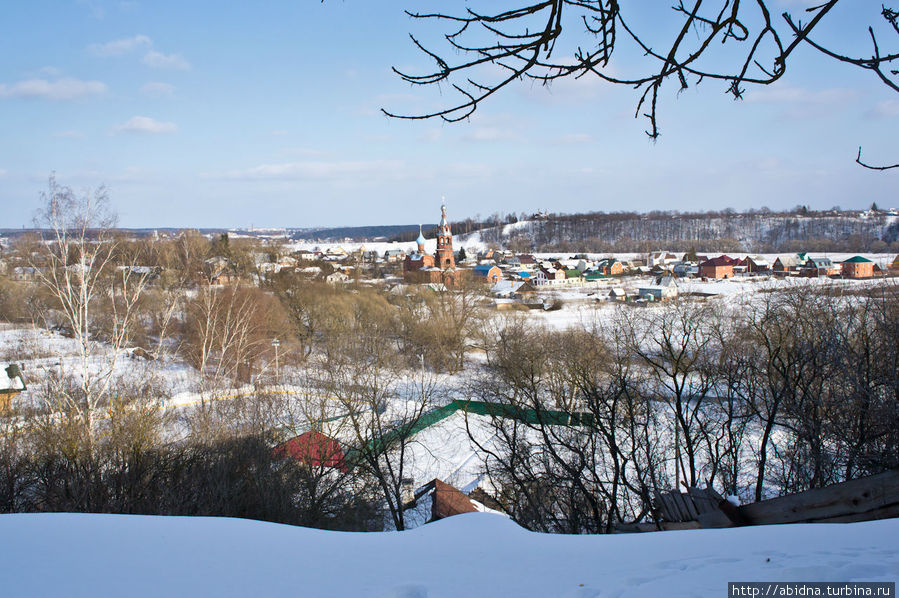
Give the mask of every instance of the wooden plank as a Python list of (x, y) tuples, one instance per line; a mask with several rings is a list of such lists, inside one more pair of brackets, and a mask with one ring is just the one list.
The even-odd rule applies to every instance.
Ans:
[(692, 497), (686, 494), (679, 493), (678, 498), (681, 502), (685, 509), (688, 514), (687, 520), (697, 520), (699, 515), (699, 514), (693, 503)]
[(831, 520), (838, 518), (871, 513), (899, 504), (899, 470), (892, 470), (884, 473), (831, 486), (741, 506), (737, 511), (751, 524), (776, 524)]
[(704, 489), (693, 487), (689, 487), (688, 492), (699, 515), (711, 512), (715, 512), (719, 511), (718, 504), (721, 499), (721, 497), (711, 489)]
[(721, 528), (734, 527), (735, 525), (721, 510), (716, 510), (700, 514), (697, 520), (701, 528)]
[(680, 496), (678, 492), (672, 492), (665, 495), (668, 504), (671, 506), (672, 517), (668, 520), (675, 522), (689, 521), (691, 518), (683, 505), (681, 500), (679, 500)]
[(683, 517), (671, 493), (663, 493), (659, 495), (661, 516), (663, 520), (670, 521), (680, 521)]
[(866, 521), (870, 521), (882, 519), (899, 517), (899, 505), (892, 505), (862, 513), (857, 513), (839, 516), (830, 518), (813, 520), (814, 523), (842, 523)]
[(700, 524), (696, 521), (686, 521), (682, 522), (662, 522), (661, 525), (662, 529), (666, 531), (684, 530), (693, 529), (700, 529)]

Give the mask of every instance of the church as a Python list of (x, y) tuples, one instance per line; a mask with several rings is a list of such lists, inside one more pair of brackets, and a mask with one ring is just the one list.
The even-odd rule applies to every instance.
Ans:
[(453, 249), (451, 228), (446, 219), (446, 207), (445, 202), (441, 208), (441, 219), (437, 229), (437, 249), (434, 255), (427, 254), (425, 250), (426, 240), (420, 228), (420, 233), (417, 239), (417, 251), (407, 256), (404, 261), (403, 270), (404, 278), (407, 282), (418, 283), (432, 283), (443, 284), (450, 288), (460, 282), (461, 271), (456, 269), (455, 259)]

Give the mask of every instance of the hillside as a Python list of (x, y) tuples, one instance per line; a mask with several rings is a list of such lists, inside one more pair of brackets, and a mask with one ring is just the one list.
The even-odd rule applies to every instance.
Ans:
[(457, 235), (457, 243), (461, 246), (493, 245), (519, 251), (643, 252), (661, 249), (680, 251), (695, 250), (764, 253), (790, 251), (870, 251), (879, 252), (899, 250), (899, 215), (882, 212), (830, 212), (789, 213), (722, 213), (714, 212), (698, 214), (655, 213), (645, 214), (633, 213), (554, 215), (484, 228), (469, 234)]
[(443, 598), (463, 596), (565, 597), (624, 596), (725, 596), (728, 581), (895, 581), (899, 567), (899, 520), (846, 524), (813, 524), (607, 536), (546, 535), (528, 532), (499, 516), (483, 514), (459, 515), (409, 532), (367, 533), (328, 532), (238, 519), (75, 514), (20, 514), (0, 516), (0, 573), (4, 596), (132, 596), (273, 596)]

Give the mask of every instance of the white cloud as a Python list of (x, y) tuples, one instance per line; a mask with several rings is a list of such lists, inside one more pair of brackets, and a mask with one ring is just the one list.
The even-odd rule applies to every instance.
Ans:
[(370, 161), (310, 161), (275, 164), (267, 164), (247, 169), (229, 172), (224, 175), (225, 179), (242, 180), (292, 180), (315, 179), (338, 179), (342, 178), (372, 175), (381, 175), (400, 172), (404, 167), (400, 161), (380, 160)]
[(7, 170), (3, 169), (0, 169), (0, 178), (2, 178), (6, 176), (7, 174)]
[(152, 46), (152, 40), (146, 35), (139, 34), (132, 37), (112, 41), (102, 44), (91, 44), (88, 48), (89, 52), (97, 56), (107, 57), (124, 55), (140, 48)]
[(178, 129), (176, 124), (169, 122), (164, 122), (155, 120), (149, 117), (141, 116), (135, 116), (115, 128), (115, 132), (120, 133), (137, 133), (158, 134), (175, 133)]
[(886, 100), (881, 102), (880, 102), (873, 108), (866, 113), (867, 116), (875, 118), (889, 118), (899, 116), (899, 100)]
[(58, 68), (51, 66), (45, 66), (38, 70), (38, 75), (52, 77), (59, 77), (62, 73)]
[(148, 82), (139, 89), (141, 93), (147, 96), (156, 98), (167, 97), (172, 97), (174, 94), (175, 86), (171, 84), (163, 82)]
[(34, 79), (24, 80), (10, 85), (0, 84), (0, 98), (18, 98), (62, 100), (70, 100), (90, 96), (101, 95), (107, 91), (107, 87), (104, 83), (97, 81), (83, 81), (71, 78), (63, 78), (55, 81), (49, 81), (45, 79)]
[(180, 54), (166, 54), (155, 51), (149, 51), (142, 60), (145, 65), (151, 68), (175, 70), (190, 70), (190, 65)]

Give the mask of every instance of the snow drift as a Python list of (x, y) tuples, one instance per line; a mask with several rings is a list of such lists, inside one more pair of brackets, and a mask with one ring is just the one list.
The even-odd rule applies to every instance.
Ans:
[(285, 596), (360, 596), (422, 598), (470, 596), (560, 597), (625, 596), (726, 596), (727, 581), (895, 581), (899, 574), (899, 520), (844, 524), (792, 525), (610, 536), (566, 536), (529, 533), (506, 518), (485, 514), (459, 515), (409, 532), (375, 533), (330, 532), (238, 519), (79, 514), (15, 514), (0, 516), (0, 592), (5, 596)]

